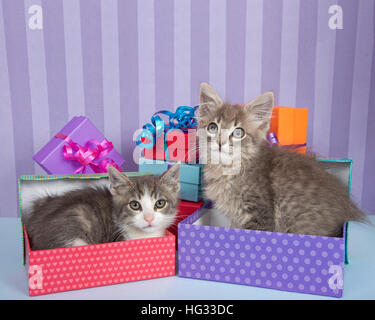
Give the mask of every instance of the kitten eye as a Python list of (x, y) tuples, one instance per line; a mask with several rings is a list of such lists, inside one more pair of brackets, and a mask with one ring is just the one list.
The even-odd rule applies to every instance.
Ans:
[(137, 201), (131, 201), (129, 204), (130, 208), (136, 211), (140, 210), (141, 208), (141, 206), (139, 202)]
[(245, 131), (241, 128), (238, 128), (234, 129), (234, 130), (232, 134), (234, 138), (239, 139), (243, 138), (245, 135)]
[(161, 200), (157, 200), (155, 203), (155, 208), (160, 209), (164, 207), (165, 207), (166, 203), (166, 200), (160, 199)]
[(212, 134), (216, 134), (218, 130), (218, 127), (216, 123), (213, 122), (209, 124), (207, 128), (208, 132)]

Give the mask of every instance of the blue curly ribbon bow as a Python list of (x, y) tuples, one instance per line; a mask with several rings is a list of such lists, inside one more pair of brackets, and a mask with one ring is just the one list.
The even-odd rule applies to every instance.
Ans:
[[(186, 106), (180, 106), (174, 113), (170, 111), (164, 110), (156, 112), (151, 118), (151, 123), (144, 124), (141, 134), (137, 137), (136, 141), (136, 145), (142, 148), (146, 149), (150, 149), (154, 147), (158, 138), (160, 138), (164, 133), (164, 148), (166, 160), (169, 160), (169, 155), (167, 141), (166, 137), (168, 132), (177, 129), (187, 132), (190, 129), (195, 129), (197, 126), (197, 121), (195, 117), (195, 112), (199, 106), (192, 107)], [(167, 122), (162, 119), (159, 115), (164, 115), (168, 117)], [(146, 139), (151, 142), (146, 143), (142, 142), (145, 138)]]

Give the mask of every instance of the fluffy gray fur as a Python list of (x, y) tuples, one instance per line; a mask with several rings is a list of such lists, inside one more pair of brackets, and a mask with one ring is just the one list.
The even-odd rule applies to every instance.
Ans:
[[(207, 132), (208, 140), (208, 150), (213, 150), (225, 158), (232, 157), (234, 163), (239, 160), (240, 170), (235, 174), (226, 174), (227, 170), (226, 165), (213, 163), (210, 153), (207, 159), (208, 163), (204, 168), (205, 193), (206, 197), (214, 201), (216, 207), (223, 212), (231, 219), (232, 227), (260, 230), (326, 236), (341, 236), (344, 223), (350, 220), (365, 221), (365, 216), (349, 198), (347, 190), (340, 181), (325, 171), (313, 155), (304, 155), (277, 147), (268, 147), (266, 138), (274, 102), (273, 95), (270, 91), (266, 93), (244, 106), (224, 103), (215, 91), (207, 83), (201, 84), (200, 105), (198, 116), (198, 126), (203, 132)], [(230, 154), (233, 150), (233, 137), (232, 133), (234, 128), (243, 128), (246, 135), (241, 139), (241, 155)], [(210, 134), (208, 127), (212, 122), (218, 125), (218, 131), (216, 135)], [(229, 152), (222, 151), (224, 143), (229, 144)], [(228, 129), (227, 133), (222, 133), (223, 129)]]
[(24, 220), (30, 241), (32, 250), (48, 249), (81, 245), (102, 243), (132, 239), (132, 234), (136, 233), (142, 236), (154, 236), (155, 232), (148, 233), (143, 230), (138, 230), (134, 223), (135, 218), (143, 212), (131, 210), (129, 203), (134, 200), (140, 201), (145, 194), (151, 195), (153, 199), (164, 199), (166, 203), (165, 207), (157, 210), (160, 214), (160, 220), (154, 231), (162, 235), (174, 221), (177, 209), (179, 189), (179, 165), (177, 164), (160, 176), (146, 175), (142, 176), (128, 177), (112, 167), (108, 168), (110, 188), (103, 187), (99, 188), (87, 187), (83, 189), (71, 191), (59, 196), (49, 196), (35, 201), (30, 212)]

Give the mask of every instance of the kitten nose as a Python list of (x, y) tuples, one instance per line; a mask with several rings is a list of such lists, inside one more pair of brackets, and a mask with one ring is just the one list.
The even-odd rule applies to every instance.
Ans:
[(150, 224), (151, 224), (154, 219), (154, 215), (151, 214), (147, 214), (144, 216), (144, 220)]

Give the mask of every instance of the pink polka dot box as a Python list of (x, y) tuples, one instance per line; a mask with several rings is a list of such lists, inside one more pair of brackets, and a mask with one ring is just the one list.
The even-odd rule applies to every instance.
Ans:
[[(238, 229), (232, 229), (228, 220), (209, 203), (178, 224), (178, 242), (179, 246), (178, 255), (179, 266), (178, 271), (180, 277), (231, 283), (288, 291), (336, 297), (341, 297), (343, 293), (343, 285), (344, 267), (346, 259), (346, 243), (347, 225), (343, 226), (343, 237), (339, 238)], [(340, 175), (343, 180), (350, 184), (351, 160), (337, 160), (322, 163), (329, 169)]]
[[(29, 295), (32, 296), (87, 288), (170, 276), (175, 275), (175, 236), (168, 231), (164, 237), (133, 240), (65, 248), (42, 250), (31, 250), (26, 228), (24, 226), (24, 255), (29, 284)], [(19, 178), (20, 211), (26, 213), (27, 206), (31, 204), (29, 200), (37, 193), (48, 187), (48, 191), (59, 190), (59, 192), (88, 183), (97, 184), (107, 183), (107, 176), (103, 174), (88, 174), (84, 175), (54, 176), (39, 176), (33, 175), (23, 176)], [(134, 175), (140, 173), (130, 173)]]

